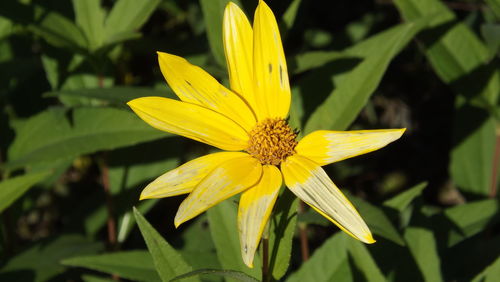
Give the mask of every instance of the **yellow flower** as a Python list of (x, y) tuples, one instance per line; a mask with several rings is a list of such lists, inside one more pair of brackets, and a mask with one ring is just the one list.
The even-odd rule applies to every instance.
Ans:
[(167, 197), (190, 193), (180, 206), (175, 218), (176, 227), (231, 196), (241, 193), (238, 212), (238, 222), (242, 256), (246, 265), (252, 268), (254, 255), (276, 200), (283, 181), (294, 194), (354, 238), (366, 243), (375, 242), (369, 229), (354, 207), (329, 178), (321, 166), (376, 150), (399, 138), (405, 129), (346, 131), (315, 131), (296, 142), (297, 133), (289, 127), (286, 121), (289, 112), (291, 97), (286, 62), (277, 23), (271, 9), (261, 0), (255, 12), (253, 28), (241, 9), (233, 3), (229, 3), (225, 9), (223, 24), (224, 47), (230, 79), (231, 91), (219, 83), (215, 79), (199, 67), (192, 65), (183, 58), (158, 51), (160, 67), (165, 79), (181, 101), (159, 97), (145, 97), (133, 100), (127, 103), (138, 116), (155, 128), (199, 141), (226, 151), (207, 155), (188, 162), (160, 176), (146, 187), (141, 194), (141, 199)]

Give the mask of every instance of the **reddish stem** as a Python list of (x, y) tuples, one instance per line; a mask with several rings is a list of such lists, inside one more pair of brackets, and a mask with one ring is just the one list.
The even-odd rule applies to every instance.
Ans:
[[(304, 262), (308, 260), (310, 256), (308, 241), (307, 234), (307, 224), (305, 223), (299, 223), (299, 233), (300, 239), (301, 251), (302, 259)], [(305, 202), (299, 201), (299, 213), (302, 213), (301, 214), (305, 212), (305, 208), (304, 203)]]
[(495, 198), (497, 194), (497, 181), (500, 158), (500, 130), (497, 130), (496, 135), (495, 151), (493, 160), (492, 171), (491, 185), (489, 197), (491, 198)]

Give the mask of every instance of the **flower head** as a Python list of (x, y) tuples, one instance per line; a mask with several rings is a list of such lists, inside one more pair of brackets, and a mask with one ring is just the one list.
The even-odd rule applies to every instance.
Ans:
[(158, 52), (160, 68), (168, 83), (181, 101), (159, 97), (144, 97), (130, 101), (128, 105), (146, 122), (158, 129), (190, 138), (216, 147), (225, 151), (211, 154), (192, 160), (160, 176), (146, 187), (141, 194), (141, 199), (167, 197), (189, 193), (188, 197), (181, 204), (175, 218), (176, 227), (231, 196), (241, 193), (239, 204), (238, 219), (242, 256), (245, 263), (251, 268), (255, 252), (276, 200), (283, 181), (294, 194), (354, 238), (366, 243), (375, 242), (369, 229), (354, 207), (329, 178), (321, 166), (379, 149), (400, 137), (405, 129), (346, 131), (314, 131), (297, 142), (297, 133), (286, 123), (291, 101), (291, 97), (286, 62), (277, 23), (271, 9), (261, 0), (255, 12), (253, 28), (240, 8), (231, 2), (226, 6), (223, 25), (224, 47), (230, 79), (231, 90), (227, 89), (205, 71), (174, 55)]

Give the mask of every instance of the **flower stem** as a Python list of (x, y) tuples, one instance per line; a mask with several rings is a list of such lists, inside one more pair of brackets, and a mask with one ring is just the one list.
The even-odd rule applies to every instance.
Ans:
[(113, 199), (110, 191), (109, 178), (109, 172), (107, 164), (106, 165), (105, 155), (102, 155), (99, 161), (99, 163), (101, 174), (101, 182), (105, 196), (105, 199), (108, 216), (107, 221), (108, 245), (110, 250), (117, 250), (117, 242), (116, 221), (114, 215)]
[(270, 280), (269, 265), (269, 222), (268, 222), (264, 230), (262, 237), (261, 245), (262, 249), (262, 281), (265, 282), (269, 282)]
[[(301, 249), (301, 253), (303, 262), (307, 261), (309, 258), (309, 248), (307, 234), (307, 224), (305, 223), (300, 223), (298, 224), (300, 239)], [(305, 208), (304, 203), (305, 202), (301, 201), (299, 203), (299, 213), (302, 213), (301, 214), (305, 212)]]

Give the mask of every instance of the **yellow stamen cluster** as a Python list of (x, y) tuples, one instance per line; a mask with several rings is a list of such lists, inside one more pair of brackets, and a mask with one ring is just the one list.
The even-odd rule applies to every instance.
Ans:
[(247, 152), (264, 164), (278, 165), (288, 157), (295, 153), (294, 149), (297, 144), (296, 138), (298, 134), (293, 130), (292, 130), (285, 120), (278, 118), (266, 119), (258, 123), (249, 133), (250, 137), (248, 145)]

